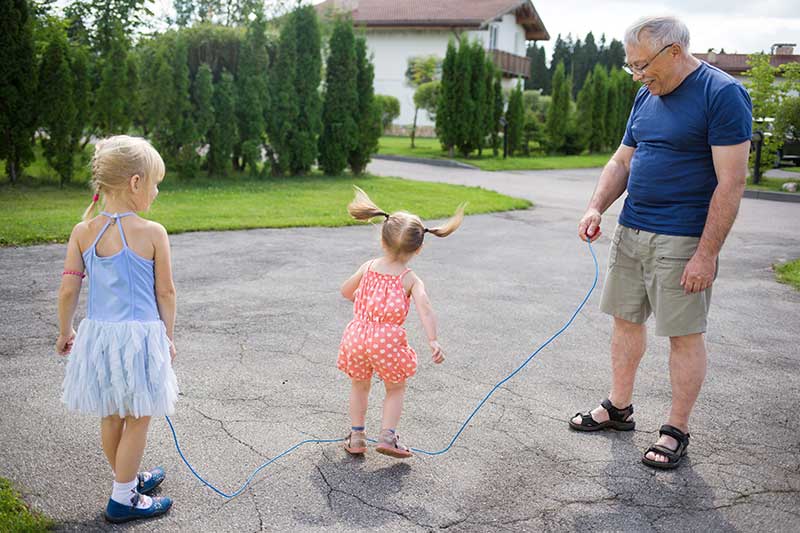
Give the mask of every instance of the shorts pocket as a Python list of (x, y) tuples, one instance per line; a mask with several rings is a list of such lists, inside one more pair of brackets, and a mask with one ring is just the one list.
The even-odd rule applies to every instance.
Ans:
[(684, 271), (691, 257), (657, 256), (656, 261), (656, 277), (659, 284), (663, 289), (682, 290), (681, 279)]

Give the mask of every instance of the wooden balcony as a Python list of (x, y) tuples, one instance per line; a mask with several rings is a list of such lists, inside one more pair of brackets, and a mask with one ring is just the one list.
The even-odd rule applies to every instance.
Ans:
[(531, 67), (530, 59), (526, 56), (520, 56), (496, 49), (488, 50), (493, 62), (505, 76), (516, 78), (516, 77), (529, 78)]

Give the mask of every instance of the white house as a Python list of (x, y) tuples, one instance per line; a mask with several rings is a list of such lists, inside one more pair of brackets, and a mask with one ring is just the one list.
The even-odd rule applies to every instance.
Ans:
[[(401, 103), (401, 113), (394, 124), (407, 125), (412, 124), (414, 113), (413, 95), (415, 89), (408, 84), (406, 77), (409, 58), (433, 55), (443, 59), (450, 39), (476, 39), (482, 43), (504, 76), (503, 85), (510, 88), (518, 77), (527, 78), (530, 74), (530, 61), (526, 54), (526, 41), (549, 40), (549, 35), (531, 0), (326, 0), (316, 7), (323, 16), (331, 11), (350, 12), (356, 26), (364, 29), (375, 66), (375, 93), (395, 96)], [(432, 123), (423, 112), (418, 118), (418, 125), (431, 127)]]

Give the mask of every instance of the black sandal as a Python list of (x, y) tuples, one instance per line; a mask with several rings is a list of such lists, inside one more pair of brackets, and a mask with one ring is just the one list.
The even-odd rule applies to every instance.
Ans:
[(606, 429), (613, 429), (619, 431), (630, 431), (635, 429), (635, 421), (628, 420), (633, 414), (634, 410), (632, 404), (623, 409), (619, 409), (614, 406), (609, 399), (605, 399), (601, 402), (601, 406), (609, 413), (609, 420), (604, 422), (598, 422), (592, 418), (591, 413), (577, 413), (572, 417), (581, 416), (581, 423), (575, 423), (571, 418), (568, 425), (574, 430), (586, 432), (598, 431)]
[[(649, 448), (642, 457), (642, 462), (646, 465), (654, 468), (670, 470), (678, 467), (682, 459), (687, 453), (687, 449), (689, 442), (690, 433), (685, 433), (673, 426), (664, 424), (659, 431), (659, 435), (666, 435), (671, 437), (678, 441), (678, 447), (673, 450), (661, 445), (654, 445)], [(645, 456), (651, 452), (667, 457), (667, 462), (662, 462), (649, 459)]]

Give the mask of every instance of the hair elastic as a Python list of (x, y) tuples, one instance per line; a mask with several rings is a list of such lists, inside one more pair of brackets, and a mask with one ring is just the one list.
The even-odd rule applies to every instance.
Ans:
[(427, 233), (430, 232), (430, 229), (426, 227), (423, 228), (423, 233)]
[(99, 201), (99, 193), (95, 192), (92, 199), (93, 203), (95, 203)]

